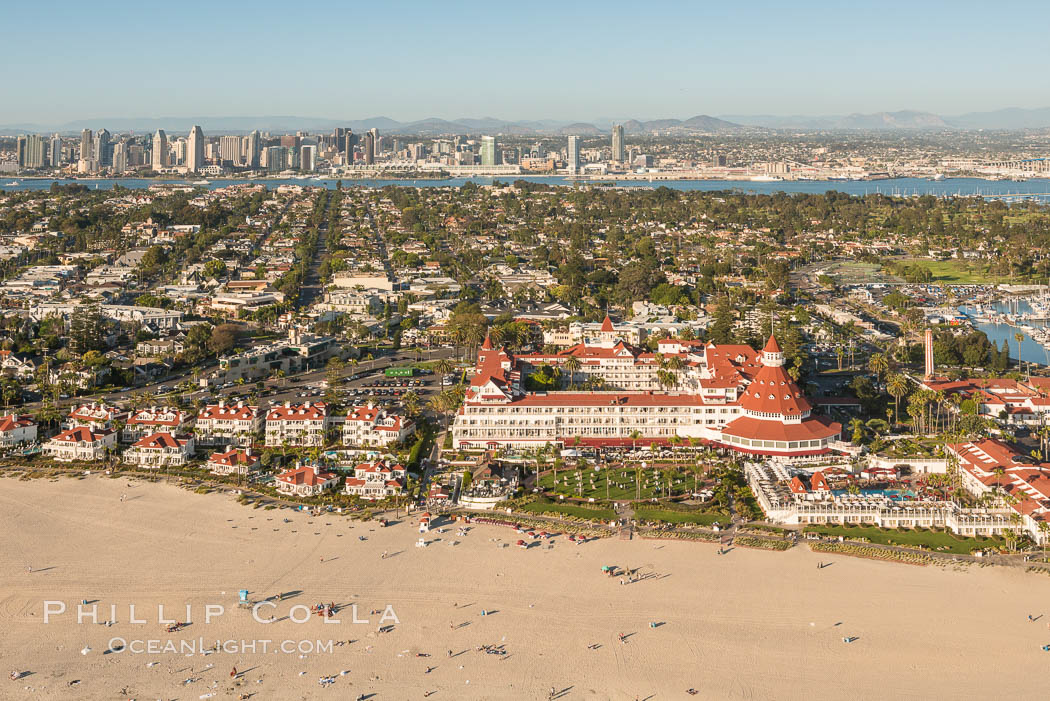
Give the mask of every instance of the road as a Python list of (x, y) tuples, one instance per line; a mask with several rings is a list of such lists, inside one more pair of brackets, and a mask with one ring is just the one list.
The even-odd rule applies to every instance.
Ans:
[[(260, 398), (276, 403), (300, 400), (299, 394), (305, 391), (318, 398), (324, 393), (324, 389), (306, 390), (306, 386), (327, 380), (327, 370), (318, 369), (278, 379), (267, 378), (263, 380), (264, 391)], [(167, 395), (160, 393), (161, 386), (174, 387), (201, 374), (215, 363), (193, 371), (170, 377), (158, 382), (124, 391), (113, 392), (75, 397), (59, 401), (58, 407), (69, 407), (92, 401), (104, 400), (109, 403), (128, 402), (135, 396), (148, 392), (153, 394), (158, 405), (163, 404)], [(343, 374), (344, 378), (350, 374), (367, 375), (357, 380), (340, 381), (339, 387), (360, 388), (376, 379), (375, 372), (393, 365), (416, 362), (417, 357), (415, 353), (400, 351), (392, 355), (384, 355), (369, 361), (362, 361), (354, 368), (347, 367)], [(238, 395), (246, 396), (255, 389), (255, 381), (223, 389), (205, 389), (181, 394), (183, 399), (191, 402), (198, 398), (206, 400), (231, 399)], [(423, 352), (421, 356), (424, 361), (455, 357), (455, 350), (451, 348), (440, 348)], [(433, 384), (415, 389), (421, 395), (439, 390), (438, 380), (432, 380)], [(15, 408), (28, 413), (40, 408), (42, 402), (30, 402)]]

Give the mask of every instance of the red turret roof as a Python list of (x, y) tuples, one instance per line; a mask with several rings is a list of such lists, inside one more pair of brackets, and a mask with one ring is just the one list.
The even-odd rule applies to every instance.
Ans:
[(614, 330), (613, 322), (612, 321), (608, 314), (607, 314), (602, 323), (601, 328), (600, 327), (601, 332), (613, 332)]
[(493, 350), (493, 348), (490, 337), (489, 333), (486, 333), (486, 336), (480, 350)]
[(740, 406), (748, 411), (782, 415), (786, 417), (796, 417), (810, 410), (812, 406), (783, 367), (765, 366), (758, 373), (740, 397)]
[(767, 353), (782, 353), (778, 343), (773, 335), (771, 335), (763, 351)]

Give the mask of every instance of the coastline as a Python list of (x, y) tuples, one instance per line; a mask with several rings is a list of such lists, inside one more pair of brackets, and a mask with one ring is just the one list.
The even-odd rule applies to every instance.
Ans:
[[(550, 686), (584, 699), (682, 698), (689, 687), (701, 692), (694, 698), (840, 699), (846, 687), (851, 698), (985, 698), (1010, 694), (1033, 697), (1043, 686), (1030, 669), (1044, 661), (1045, 621), (1029, 622), (1026, 615), (1041, 614), (1050, 582), (1012, 568), (918, 567), (808, 551), (802, 546), (777, 554), (736, 547), (724, 556), (689, 542), (603, 539), (576, 546), (554, 537), (552, 547), (513, 548), (517, 535), (505, 527), (477, 525), (459, 537), (454, 527), (424, 535), (430, 547), (413, 547), (420, 536), (412, 518), (386, 529), (331, 514), (315, 518), (292, 510), (246, 509), (224, 494), (201, 495), (163, 484), (96, 475), (43, 480), (0, 479), (0, 522), (11, 545), (0, 552), (0, 653), (12, 668), (34, 673), (16, 682), (4, 680), (5, 698), (70, 698), (69, 682), (79, 679), (74, 698), (112, 698), (124, 689), (130, 697), (232, 697), (249, 691), (261, 699), (377, 694), (379, 698), (417, 698), (436, 690), (438, 699), (545, 698)], [(273, 637), (353, 639), (330, 654), (102, 654), (110, 637), (232, 638)], [(301, 590), (289, 603), (358, 602), (361, 616), (390, 604), (400, 620), (389, 633), (376, 633), (375, 615), (370, 625), (329, 626), (314, 620), (300, 626), (286, 621), (268, 630), (234, 607), (240, 587), (257, 597)], [(197, 621), (182, 634), (166, 635), (156, 625), (123, 623), (132, 602), (151, 620), (155, 606), (225, 604), (228, 613), (209, 626)], [(73, 615), (42, 625), (41, 599), (119, 607), (116, 626), (77, 625)], [(602, 565), (637, 568), (645, 578), (626, 587), (599, 572)], [(981, 635), (980, 664), (959, 666), (959, 659), (974, 657), (971, 639)], [(482, 645), (504, 646), (506, 656), (476, 651)], [(320, 689), (318, 678), (331, 675), (336, 689)], [(230, 666), (249, 671), (230, 681)]]

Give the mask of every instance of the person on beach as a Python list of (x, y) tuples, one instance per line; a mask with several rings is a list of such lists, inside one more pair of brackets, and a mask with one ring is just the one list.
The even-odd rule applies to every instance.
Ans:
[(235, 678), (237, 675), (237, 671), (236, 667), (233, 667), (230, 673), (230, 678)]

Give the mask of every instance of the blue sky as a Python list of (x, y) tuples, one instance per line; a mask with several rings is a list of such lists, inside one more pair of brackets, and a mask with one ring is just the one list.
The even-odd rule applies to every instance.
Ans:
[(697, 114), (833, 114), (911, 109), (950, 114), (1003, 107), (1050, 107), (1050, 43), (1046, 39), (1050, 2), (1005, 0), (993, 3), (966, 0), (859, 3), (852, 0), (799, 2), (607, 1), (427, 2), (386, 0), (364, 3), (323, 0), (302, 3), (226, 0), (167, 2), (8, 0), (3, 8), (5, 77), (0, 104), (0, 124), (114, 117), (289, 115), (354, 119), (382, 115), (401, 120), (490, 116), (509, 119), (685, 118)]

